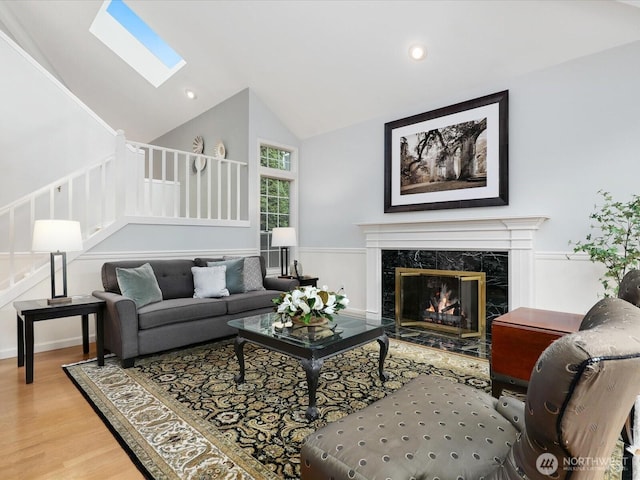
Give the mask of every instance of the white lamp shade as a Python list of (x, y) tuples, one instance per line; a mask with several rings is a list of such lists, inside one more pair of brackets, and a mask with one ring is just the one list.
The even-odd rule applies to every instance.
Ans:
[(34, 226), (32, 245), (32, 250), (36, 252), (63, 252), (78, 251), (82, 250), (82, 239), (80, 223), (76, 221), (60, 220), (36, 220)]
[(278, 227), (272, 229), (272, 234), (271, 245), (274, 247), (289, 247), (297, 245), (297, 240), (295, 228), (291, 227)]

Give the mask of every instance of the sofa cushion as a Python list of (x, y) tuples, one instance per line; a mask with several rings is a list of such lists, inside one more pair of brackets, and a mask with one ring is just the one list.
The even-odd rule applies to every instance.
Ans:
[(206, 298), (201, 299), (191, 297), (189, 298), (183, 298), (166, 300), (145, 306), (138, 310), (138, 316), (139, 330), (147, 329), (175, 323), (187, 322), (200, 319), (223, 315), (227, 313), (227, 306), (224, 299)]
[(243, 278), (243, 272), (244, 262), (243, 258), (236, 258), (238, 259), (233, 259), (214, 262), (207, 262), (207, 267), (219, 266), (226, 265), (226, 287), (230, 294), (240, 293), (244, 293)]
[(191, 267), (194, 279), (194, 298), (216, 298), (229, 296), (229, 291), (226, 287), (226, 265), (221, 266), (205, 267)]
[(236, 294), (226, 298), (227, 306), (227, 310), (229, 314), (234, 314), (263, 308), (274, 307), (271, 299), (278, 297), (282, 292), (271, 290), (264, 290), (262, 291), (255, 291), (246, 293)]
[(133, 300), (138, 309), (148, 304), (159, 302), (163, 299), (162, 293), (160, 289), (152, 268), (147, 262), (139, 267), (131, 268), (115, 268), (116, 276), (119, 288), (122, 293), (122, 295)]
[(117, 281), (115, 270), (116, 267), (127, 268), (138, 267), (146, 263), (150, 264), (154, 272), (164, 299), (192, 297), (194, 292), (193, 277), (191, 269), (194, 264), (193, 260), (175, 259), (162, 259), (160, 260), (140, 260), (107, 262), (103, 264), (102, 271), (102, 281), (105, 291), (114, 293), (121, 294)]

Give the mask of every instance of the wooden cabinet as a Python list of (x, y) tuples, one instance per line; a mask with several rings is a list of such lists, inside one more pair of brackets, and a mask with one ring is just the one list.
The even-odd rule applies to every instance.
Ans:
[(531, 372), (538, 358), (545, 348), (559, 337), (578, 330), (584, 315), (528, 308), (518, 308), (493, 320), (492, 325), (491, 367), (492, 395), (498, 398), (503, 388), (518, 391), (526, 391)]

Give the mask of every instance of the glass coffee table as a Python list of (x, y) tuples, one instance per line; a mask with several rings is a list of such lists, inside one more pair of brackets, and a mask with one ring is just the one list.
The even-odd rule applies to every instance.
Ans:
[(379, 378), (383, 381), (387, 381), (387, 375), (382, 368), (388, 351), (389, 341), (384, 328), (391, 325), (393, 321), (386, 319), (372, 323), (364, 319), (335, 314), (332, 322), (321, 326), (310, 326), (296, 325), (287, 328), (277, 329), (272, 324), (281, 318), (281, 314), (273, 313), (259, 315), (231, 320), (227, 323), (239, 331), (235, 341), (234, 348), (240, 367), (240, 373), (234, 377), (237, 383), (244, 383), (245, 369), (243, 348), (246, 341), (284, 354), (299, 360), (306, 374), (309, 398), (309, 405), (306, 411), (306, 418), (311, 421), (317, 419), (319, 415), (316, 405), (316, 395), (320, 373), (324, 360), (376, 340), (380, 346), (378, 369)]

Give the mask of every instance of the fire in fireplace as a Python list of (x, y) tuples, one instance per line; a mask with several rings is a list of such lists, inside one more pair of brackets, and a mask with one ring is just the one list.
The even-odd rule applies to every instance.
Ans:
[(485, 292), (486, 274), (482, 272), (474, 272), (409, 268), (395, 268), (395, 284), (396, 306), (395, 319), (398, 326), (427, 328), (464, 337), (485, 337)]

